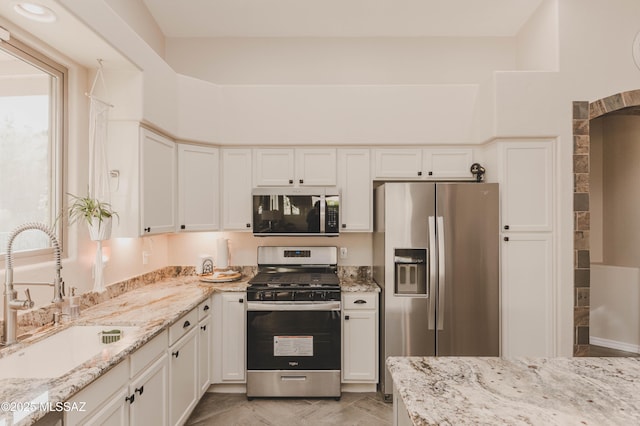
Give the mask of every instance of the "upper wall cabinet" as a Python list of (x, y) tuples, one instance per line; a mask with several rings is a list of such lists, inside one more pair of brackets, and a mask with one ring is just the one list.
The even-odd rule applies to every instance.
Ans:
[(157, 133), (140, 127), (137, 121), (115, 121), (109, 123), (109, 141), (107, 149), (108, 160), (111, 173), (110, 187), (111, 191), (111, 203), (119, 218), (114, 224), (113, 237), (130, 237), (175, 231), (176, 222), (176, 147), (173, 141)]
[(464, 180), (474, 178), (470, 172), (470, 167), (473, 162), (473, 150), (469, 148), (463, 148), (443, 149), (439, 148), (415, 149), (402, 148), (400, 149), (382, 148), (374, 150), (374, 178), (381, 179), (421, 179), (428, 180), (433, 179)]
[(506, 142), (500, 145), (499, 150), (501, 173), (500, 181), (502, 194), (501, 199), (502, 227), (504, 231), (520, 231), (527, 232), (552, 231), (553, 177), (553, 154), (551, 141), (520, 141), (516, 142)]
[(178, 144), (178, 222), (180, 231), (214, 231), (219, 229), (219, 214), (220, 210), (219, 195), (219, 148), (182, 144)]
[(251, 149), (239, 148), (237, 149), (227, 148), (221, 150), (222, 154), (221, 166), (222, 168), (222, 221), (223, 229), (229, 231), (233, 230), (252, 231), (252, 199), (251, 195), (252, 187), (252, 154)]
[(338, 186), (341, 192), (341, 231), (371, 232), (372, 214), (372, 185), (370, 169), (370, 150), (358, 148), (350, 149), (337, 149), (338, 176)]
[(297, 149), (275, 148), (253, 149), (254, 159), (254, 186), (336, 186), (336, 150), (332, 148), (311, 148)]
[(141, 145), (141, 219), (142, 235), (173, 232), (176, 226), (176, 147), (174, 141), (142, 127), (140, 131)]

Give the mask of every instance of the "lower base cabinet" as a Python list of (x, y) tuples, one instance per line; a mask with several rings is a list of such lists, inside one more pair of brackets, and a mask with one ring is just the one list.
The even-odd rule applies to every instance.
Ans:
[(196, 329), (194, 328), (185, 335), (175, 344), (170, 349), (169, 373), (170, 377), (169, 382), (169, 401), (170, 425), (179, 425), (185, 423), (190, 413), (197, 403), (199, 397), (197, 389), (197, 370), (198, 364), (196, 340)]
[(131, 425), (141, 425), (145, 424), (162, 425), (168, 425), (168, 411), (164, 403), (167, 399), (168, 395), (168, 355), (164, 352), (161, 357), (135, 379), (130, 383), (128, 395), (130, 399), (132, 395), (134, 399), (129, 408), (129, 417)]
[(343, 313), (342, 329), (343, 343), (342, 368), (342, 383), (378, 383), (378, 293), (371, 293), (343, 293), (342, 297)]

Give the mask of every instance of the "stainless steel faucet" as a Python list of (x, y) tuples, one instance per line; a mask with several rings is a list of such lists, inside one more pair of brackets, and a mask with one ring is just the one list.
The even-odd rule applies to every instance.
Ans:
[[(3, 338), (2, 345), (10, 345), (16, 343), (17, 325), (17, 311), (29, 309), (33, 307), (34, 303), (31, 299), (29, 289), (25, 290), (26, 299), (17, 299), (17, 291), (13, 289), (15, 285), (45, 285), (54, 287), (54, 296), (52, 302), (57, 304), (63, 302), (64, 290), (64, 284), (60, 272), (62, 268), (61, 263), (61, 251), (59, 243), (52, 228), (42, 223), (29, 222), (22, 225), (13, 230), (8, 239), (6, 254), (5, 289), (4, 292), (4, 311)], [(54, 279), (52, 283), (45, 282), (17, 283), (13, 283), (13, 260), (12, 247), (14, 239), (21, 233), (28, 230), (40, 230), (48, 235), (53, 246), (56, 265), (56, 270)]]

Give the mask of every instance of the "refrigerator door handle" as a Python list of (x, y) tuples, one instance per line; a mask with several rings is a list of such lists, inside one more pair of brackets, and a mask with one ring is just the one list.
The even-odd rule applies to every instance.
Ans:
[(445, 293), (446, 284), (445, 273), (445, 245), (444, 224), (444, 220), (442, 216), (438, 216), (437, 221), (438, 256), (438, 288), (437, 327), (438, 330), (443, 330), (444, 326), (444, 315)]
[(429, 248), (428, 252), (429, 264), (429, 270), (427, 286), (428, 286), (429, 309), (428, 322), (428, 330), (434, 330), (436, 325), (435, 322), (436, 297), (435, 286), (437, 281), (436, 278), (437, 264), (436, 249), (436, 233), (435, 216), (428, 216), (429, 238)]

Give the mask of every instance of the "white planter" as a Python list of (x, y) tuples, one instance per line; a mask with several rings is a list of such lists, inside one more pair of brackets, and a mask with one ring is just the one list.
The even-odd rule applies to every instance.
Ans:
[(89, 231), (91, 240), (96, 241), (101, 241), (110, 239), (112, 228), (112, 219), (113, 218), (109, 217), (104, 219), (100, 222), (97, 218), (93, 218), (91, 223), (89, 226)]

